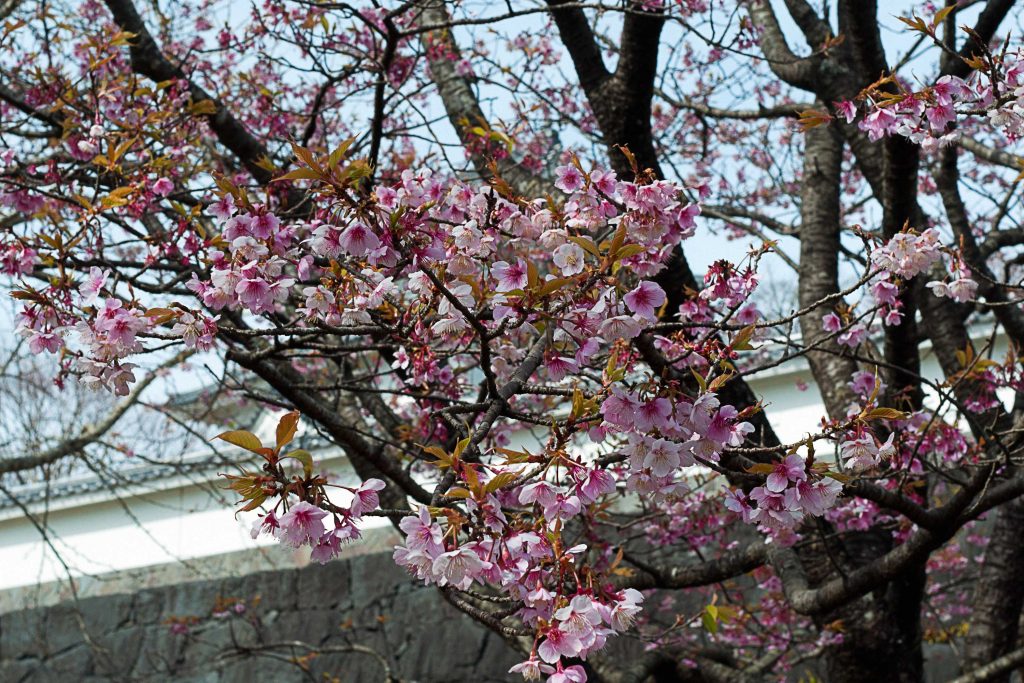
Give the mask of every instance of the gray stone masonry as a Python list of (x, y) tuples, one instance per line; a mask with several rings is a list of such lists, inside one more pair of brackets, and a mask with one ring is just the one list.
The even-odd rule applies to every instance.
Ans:
[(304, 568), (261, 572), (239, 577), (184, 583), (63, 603), (53, 606), (0, 614), (0, 680), (4, 683), (155, 683), (159, 682), (208, 683), (374, 682), (385, 680), (382, 658), (394, 677), (410, 683), (471, 683), (511, 680), (507, 669), (520, 659), (501, 639), (446, 603), (436, 589), (422, 586), (394, 564), (388, 553), (373, 553)]

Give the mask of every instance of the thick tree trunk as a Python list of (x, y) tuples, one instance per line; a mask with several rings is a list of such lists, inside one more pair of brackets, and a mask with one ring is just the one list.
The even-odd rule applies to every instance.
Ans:
[[(839, 291), (840, 203), (840, 187), (843, 141), (835, 127), (819, 127), (808, 130), (805, 141), (804, 170), (801, 199), (800, 264), (798, 294), (800, 309), (807, 309)], [(856, 362), (833, 340), (825, 340), (828, 335), (823, 326), (823, 315), (833, 310), (835, 304), (816, 307), (800, 319), (803, 345), (816, 345), (819, 350), (808, 352), (807, 358), (827, 411), (832, 418), (843, 418), (848, 405), (856, 398), (847, 385), (857, 368)]]
[[(922, 680), (919, 613), (924, 581), (924, 566), (919, 566), (886, 586), (834, 611), (816, 616), (818, 626), (837, 625), (844, 636), (841, 642), (827, 648), (825, 657), (829, 683), (851, 683), (888, 681), (903, 683)], [(838, 256), (841, 218), (839, 198), (843, 141), (835, 127), (809, 129), (806, 140), (801, 216), (801, 266), (799, 294), (802, 309), (838, 291)], [(819, 541), (797, 552), (812, 585), (819, 584), (858, 566), (863, 566), (892, 548), (890, 533), (876, 529), (839, 541), (824, 541), (836, 530), (822, 521), (818, 527)], [(830, 416), (841, 418), (854, 396), (846, 385), (857, 366), (834, 341), (821, 344), (820, 351), (808, 353), (808, 360)], [(820, 317), (829, 309), (817, 309), (800, 320), (805, 343), (814, 343), (825, 335)]]
[[(1018, 626), (1024, 599), (1024, 583), (1020, 571), (1024, 564), (1024, 499), (1019, 498), (999, 508), (974, 590), (972, 602), (974, 609), (970, 619), (967, 635), (963, 670), (968, 672), (985, 665), (1017, 648)], [(995, 683), (1009, 682), (1009, 672), (987, 679)]]

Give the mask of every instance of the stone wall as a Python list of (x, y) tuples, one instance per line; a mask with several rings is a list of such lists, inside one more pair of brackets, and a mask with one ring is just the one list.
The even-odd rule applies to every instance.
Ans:
[(389, 554), (373, 553), (308, 567), (146, 589), (138, 592), (79, 599), (49, 607), (0, 614), (0, 681), (33, 683), (72, 682), (94, 683), (178, 681), (192, 683), (229, 683), (313, 681), (365, 682), (386, 680), (384, 662), (393, 676), (411, 683), (506, 681), (508, 668), (519, 659), (502, 640), (447, 604), (435, 588), (424, 588), (395, 566)]
[[(406, 683), (475, 683), (522, 680), (506, 671), (520, 659), (500, 638), (446, 603), (436, 588), (422, 586), (394, 564), (389, 551), (350, 555), (330, 563), (144, 588), (136, 592), (96, 595), (102, 582), (80, 583), (81, 592), (94, 596), (0, 614), (0, 683), (299, 683), (374, 683), (387, 680), (387, 674)], [(957, 661), (948, 647), (926, 646), (926, 682), (939, 683), (956, 677)], [(639, 642), (619, 637), (609, 644), (612, 657), (628, 663), (639, 655)], [(804, 662), (788, 681), (824, 680), (815, 662)], [(217, 565), (239, 569), (246, 564), (241, 557)], [(360, 553), (378, 546), (373, 544), (352, 549)], [(684, 611), (690, 615), (700, 608), (696, 602)]]

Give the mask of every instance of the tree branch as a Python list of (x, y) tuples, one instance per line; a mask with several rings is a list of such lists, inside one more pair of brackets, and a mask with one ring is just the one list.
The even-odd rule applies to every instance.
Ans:
[[(989, 0), (980, 15), (974, 29), (974, 34), (985, 44), (989, 43), (994, 36), (999, 26), (1015, 3), (1015, 0)], [(975, 42), (972, 38), (968, 40), (959, 51), (960, 59), (951, 59), (943, 63), (942, 73), (963, 78), (967, 77), (972, 70), (965, 60), (969, 60), (976, 53), (974, 48)]]
[(748, 0), (751, 16), (754, 22), (762, 28), (761, 49), (773, 73), (789, 84), (810, 91), (814, 90), (816, 79), (818, 57), (799, 58), (789, 48), (774, 11), (768, 0)]
[(272, 177), (271, 172), (257, 164), (259, 160), (268, 156), (266, 149), (218, 100), (188, 78), (182, 70), (167, 59), (145, 25), (131, 0), (104, 0), (116, 23), (124, 30), (135, 34), (129, 50), (133, 70), (155, 82), (170, 80), (184, 80), (187, 84), (194, 103), (209, 101), (215, 105), (215, 113), (203, 115), (222, 144), (234, 154), (259, 184), (267, 184)]
[(177, 365), (193, 354), (194, 350), (183, 350), (133, 386), (129, 393), (119, 402), (103, 420), (84, 429), (80, 435), (60, 442), (40, 454), (0, 460), (0, 475), (12, 472), (21, 471), (53, 463), (64, 458), (80, 453), (86, 446), (99, 440), (110, 430), (131, 407), (138, 403), (141, 395), (154, 381), (160, 375), (160, 371)]
[[(460, 51), (449, 28), (426, 32), (422, 37), (431, 77), (437, 88), (449, 120), (459, 138), (469, 153), (474, 167), (482, 177), (490, 177), (489, 165), (491, 160), (477, 150), (485, 140), (473, 139), (470, 129), (475, 126), (491, 128), (467, 78), (457, 72)], [(509, 157), (495, 159), (495, 167), (499, 174), (517, 194), (530, 198), (544, 196), (546, 192), (544, 180), (533, 174)], [(444, 26), (451, 22), (445, 2), (436, 0), (422, 0), (419, 4), (419, 23)]]

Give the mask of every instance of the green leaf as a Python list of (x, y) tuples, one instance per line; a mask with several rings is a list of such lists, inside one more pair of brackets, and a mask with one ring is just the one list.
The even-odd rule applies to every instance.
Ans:
[(712, 617), (706, 610), (701, 617), (702, 624), (705, 630), (712, 634), (716, 634), (718, 629), (718, 624), (714, 617)]
[(299, 168), (274, 178), (275, 181), (290, 180), (300, 180), (304, 179), (315, 180), (321, 179), (322, 175), (313, 169), (307, 168)]
[(432, 464), (440, 468), (446, 468), (451, 466), (452, 462), (451, 456), (445, 451), (437, 446), (423, 446), (422, 444), (418, 444), (423, 451), (439, 459)]
[(309, 150), (301, 146), (291, 142), (292, 149), (295, 156), (311, 169), (316, 170), (322, 177), (323, 173), (323, 170), (313, 153)]
[(485, 487), (484, 492), (490, 494), (513, 482), (519, 477), (515, 472), (501, 472), (488, 481)]
[(545, 296), (553, 293), (567, 284), (573, 282), (573, 278), (554, 278), (544, 283), (542, 287), (538, 291), (538, 296)]
[(519, 463), (528, 462), (532, 456), (528, 451), (516, 451), (509, 449), (500, 447), (496, 447), (492, 450), (505, 456), (506, 456), (506, 463)]
[(290, 458), (299, 461), (303, 466), (303, 468), (306, 479), (311, 479), (314, 465), (311, 453), (304, 449), (296, 449), (283, 456), (283, 458)]
[(609, 254), (614, 255), (618, 253), (624, 242), (626, 235), (626, 228), (624, 224), (620, 224), (613, 236), (609, 248)]
[(861, 416), (863, 420), (882, 419), (892, 420), (901, 419), (906, 419), (908, 414), (892, 408), (880, 407), (866, 412)]
[(936, 26), (942, 23), (949, 15), (952, 12), (957, 8), (957, 4), (952, 4), (947, 6), (938, 12), (935, 16), (933, 20), (933, 26)]
[(220, 439), (254, 453), (259, 453), (264, 448), (262, 443), (256, 435), (244, 430), (237, 430), (233, 431), (227, 431), (213, 438)]
[(164, 308), (150, 308), (145, 312), (145, 316), (152, 319), (153, 324), (158, 325), (168, 322), (177, 317), (177, 313), (173, 310)]
[(187, 108), (190, 114), (195, 115), (213, 115), (217, 113), (217, 104), (212, 100), (206, 99), (190, 103)]
[(262, 505), (265, 501), (267, 497), (266, 494), (261, 492), (257, 495), (247, 504), (243, 507), (239, 509), (239, 512), (248, 512), (254, 510)]
[(707, 389), (709, 391), (714, 392), (718, 391), (720, 387), (732, 379), (734, 374), (730, 372), (727, 372), (717, 376), (708, 384)]
[(123, 206), (129, 203), (128, 196), (134, 192), (136, 188), (129, 186), (124, 186), (111, 191), (108, 195), (101, 200), (101, 206), (107, 208)]
[(470, 438), (466, 437), (458, 442), (454, 450), (453, 454), (455, 459), (458, 459), (468, 446), (470, 442)]
[(928, 33), (928, 27), (923, 19), (913, 14), (913, 18), (897, 17), (897, 19), (908, 26), (912, 30), (924, 33)]
[(340, 143), (338, 147), (330, 153), (328, 160), (328, 167), (332, 170), (337, 170), (338, 166), (348, 150), (355, 140), (353, 136)]
[(691, 373), (696, 380), (703, 393), (707, 391), (707, 383), (706, 379), (695, 370), (691, 367), (690, 369)]
[(600, 258), (600, 252), (593, 240), (585, 236), (569, 236), (568, 239), (581, 247), (586, 251), (596, 257)]
[(811, 109), (798, 112), (798, 118), (797, 122), (803, 132), (812, 128), (827, 124), (834, 119), (828, 112)]
[(749, 350), (753, 348), (750, 343), (750, 341), (753, 336), (755, 329), (754, 325), (748, 325), (738, 332), (733, 339), (731, 345), (734, 350)]
[(537, 287), (539, 279), (539, 273), (535, 263), (532, 260), (527, 262), (527, 280), (529, 288), (533, 288)]
[(481, 490), (478, 472), (475, 466), (471, 464), (465, 466), (463, 473), (463, 477), (472, 492), (478, 494)]
[(623, 246), (615, 252), (614, 259), (618, 261), (643, 252), (646, 251), (646, 247), (642, 245), (632, 244)]
[(272, 161), (267, 155), (262, 155), (255, 163), (256, 166), (272, 173), (278, 170), (276, 166)]

